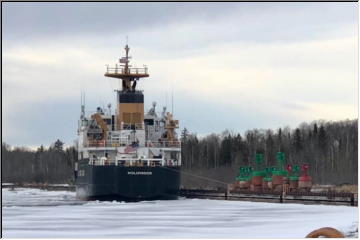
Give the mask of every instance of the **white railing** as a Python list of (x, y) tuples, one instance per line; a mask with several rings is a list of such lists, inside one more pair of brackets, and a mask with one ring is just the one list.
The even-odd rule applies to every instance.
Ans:
[(177, 141), (179, 140), (175, 141), (163, 141), (153, 142), (149, 141), (145, 143), (145, 147), (162, 147), (160, 148), (169, 147), (181, 147), (181, 141)]
[(115, 67), (111, 67), (107, 66), (107, 72), (105, 73), (112, 74), (148, 74), (148, 69), (147, 67), (141, 68), (128, 68), (126, 72), (126, 69), (122, 66), (120, 66), (116, 65)]
[[(117, 140), (89, 140), (85, 142), (84, 143), (84, 147), (118, 147), (131, 146), (132, 142), (130, 140), (123, 138), (121, 138)], [(175, 141), (161, 141), (155, 142), (149, 141), (145, 142), (145, 145), (139, 145), (139, 147), (147, 147), (168, 148), (180, 148), (181, 146), (181, 141), (177, 140)]]
[(133, 158), (113, 159), (101, 159), (91, 158), (89, 161), (89, 165), (102, 166), (111, 165), (128, 167), (133, 166), (139, 166), (137, 167), (146, 166), (154, 167), (159, 166), (176, 166), (180, 165), (176, 161), (172, 160), (166, 160), (162, 158), (155, 158), (141, 159)]
[(120, 139), (122, 138), (115, 140), (89, 140), (86, 142), (84, 144), (85, 147), (119, 147), (126, 146), (130, 145), (130, 141), (127, 139)]

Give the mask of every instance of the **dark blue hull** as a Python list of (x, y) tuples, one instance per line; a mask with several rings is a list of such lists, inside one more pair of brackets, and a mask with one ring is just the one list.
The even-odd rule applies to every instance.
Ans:
[(131, 201), (170, 199), (175, 199), (178, 197), (180, 184), (180, 167), (164, 167), (160, 166), (152, 167), (134, 167), (116, 166), (112, 165), (108, 166), (100, 166), (88, 165), (88, 160), (81, 160), (79, 163), (78, 175), (76, 179), (76, 194), (79, 199), (94, 200), (108, 200)]

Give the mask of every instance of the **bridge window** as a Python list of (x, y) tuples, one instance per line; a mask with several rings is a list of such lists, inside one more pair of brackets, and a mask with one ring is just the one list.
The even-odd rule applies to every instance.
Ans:
[(154, 120), (152, 119), (144, 119), (145, 125), (154, 125)]

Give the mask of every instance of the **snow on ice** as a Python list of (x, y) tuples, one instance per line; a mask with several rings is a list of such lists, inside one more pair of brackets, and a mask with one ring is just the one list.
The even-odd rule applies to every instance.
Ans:
[(358, 211), (357, 207), (316, 205), (267, 203), (215, 200), (191, 199), (182, 199), (171, 201), (148, 201), (133, 203), (115, 202), (87, 202), (76, 200), (75, 193), (64, 191), (47, 191), (35, 189), (24, 189), (18, 188), (14, 190), (3, 189), (3, 237), (14, 238), (304, 238), (309, 232), (322, 227), (334, 227), (345, 233), (356, 232), (354, 237), (357, 237), (358, 217)]

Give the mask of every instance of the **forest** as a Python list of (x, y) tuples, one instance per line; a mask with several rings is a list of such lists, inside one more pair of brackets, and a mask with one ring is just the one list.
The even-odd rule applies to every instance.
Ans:
[[(315, 121), (311, 123), (303, 123), (294, 129), (287, 127), (279, 128), (275, 130), (267, 129), (254, 129), (246, 131), (243, 135), (227, 130), (220, 134), (210, 134), (204, 137), (200, 138), (186, 128), (181, 130), (182, 150), (182, 187), (214, 187), (234, 182), (240, 166), (250, 166), (254, 164), (256, 153), (264, 153), (266, 166), (276, 166), (276, 153), (280, 151), (285, 153), (287, 164), (299, 164), (308, 163), (310, 167), (310, 174), (315, 184), (357, 184), (358, 164), (358, 120), (332, 121)], [(76, 145), (65, 149), (61, 140), (57, 140), (48, 149), (41, 146), (35, 151), (22, 147), (12, 147), (2, 142), (2, 182), (22, 183), (27, 182), (74, 183), (74, 164), (77, 159)]]
[(12, 147), (2, 142), (2, 182), (19, 183), (17, 184), (28, 183), (63, 183), (72, 184), (74, 181), (74, 164), (77, 159), (77, 152), (74, 146), (64, 149), (63, 148), (64, 143), (58, 139), (48, 148), (44, 148), (41, 144), (35, 152), (25, 147)]
[[(358, 124), (357, 120), (347, 120), (335, 122), (316, 121), (309, 123), (302, 123), (295, 130), (288, 127), (280, 128), (274, 130), (255, 129), (246, 131), (243, 136), (238, 133), (234, 133), (229, 131), (225, 131), (221, 134), (212, 134), (200, 139), (195, 134), (191, 134), (185, 127), (182, 132), (182, 155), (183, 171), (191, 174), (183, 174), (183, 184), (187, 187), (198, 186), (207, 187), (210, 181), (202, 180), (192, 175), (204, 176), (221, 181), (226, 183), (234, 181), (240, 166), (255, 166), (255, 153), (263, 153), (265, 158), (265, 162), (267, 166), (276, 166), (276, 155), (279, 151), (285, 153), (287, 164), (309, 164), (310, 168), (309, 172), (315, 184), (357, 184), (358, 164)], [(213, 185), (220, 185), (214, 182)]]

